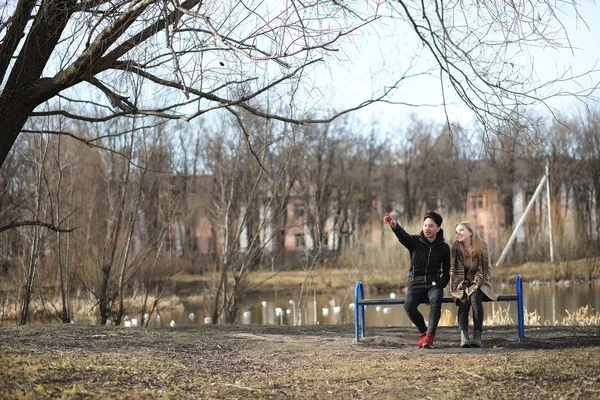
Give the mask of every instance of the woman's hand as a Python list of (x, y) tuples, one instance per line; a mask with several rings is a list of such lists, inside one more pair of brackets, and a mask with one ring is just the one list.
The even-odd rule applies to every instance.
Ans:
[(468, 298), (469, 297), (474, 293), (477, 292), (478, 288), (479, 287), (475, 284), (473, 284), (473, 285), (465, 289), (465, 292)]

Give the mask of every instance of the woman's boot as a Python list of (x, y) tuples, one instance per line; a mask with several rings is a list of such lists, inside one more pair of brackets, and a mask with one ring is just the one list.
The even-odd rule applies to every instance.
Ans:
[(470, 347), (470, 341), (468, 333), (468, 330), (461, 330), (461, 342), (460, 347), (462, 348), (466, 348)]
[(472, 346), (475, 347), (482, 347), (481, 335), (482, 331), (480, 330), (475, 330), (474, 335), (473, 341), (471, 343)]

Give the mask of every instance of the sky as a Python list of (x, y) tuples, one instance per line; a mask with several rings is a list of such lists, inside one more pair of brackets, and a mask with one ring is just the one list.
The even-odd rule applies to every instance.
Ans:
[[(427, 56), (427, 52), (405, 39), (414, 36), (406, 32), (399, 32), (396, 26), (390, 26), (389, 30), (379, 28), (377, 34), (369, 30), (362, 31), (358, 37), (353, 38), (353, 45), (345, 45), (337, 56), (342, 62), (315, 80), (321, 90), (315, 97), (323, 94), (326, 104), (338, 110), (354, 106), (367, 98), (374, 88), (379, 88), (392, 81), (391, 77), (402, 73), (412, 55)], [(585, 3), (580, 6), (579, 10), (587, 25), (573, 13), (560, 16), (567, 30), (573, 50), (564, 49), (560, 50), (549, 48), (527, 48), (533, 61), (532, 84), (536, 76), (540, 83), (552, 79), (562, 72), (569, 71), (576, 75), (594, 69), (600, 70), (600, 4)], [(376, 121), (385, 130), (400, 125), (412, 114), (444, 122), (445, 116), (443, 108), (435, 105), (440, 105), (440, 87), (439, 80), (429, 76), (411, 79), (408, 84), (403, 85), (402, 90), (396, 98), (401, 100), (421, 104), (421, 107), (408, 107), (397, 105), (375, 104), (355, 113), (356, 117), (368, 122)], [(589, 87), (596, 85), (600, 82), (600, 73), (596, 72), (587, 78), (581, 79), (579, 85), (566, 82), (554, 87), (554, 90), (567, 91), (578, 91), (582, 86)], [(448, 108), (450, 117), (465, 124), (473, 120), (472, 112), (459, 102)], [(549, 104), (561, 110), (573, 109), (577, 103), (570, 97), (565, 96), (550, 100)], [(596, 96), (600, 98), (600, 91), (596, 90)]]

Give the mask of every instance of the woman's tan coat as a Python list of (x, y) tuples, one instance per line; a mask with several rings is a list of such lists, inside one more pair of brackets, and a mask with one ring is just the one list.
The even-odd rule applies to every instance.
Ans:
[[(491, 301), (496, 301), (498, 297), (494, 291), (490, 282), (492, 274), (492, 269), (487, 246), (483, 254), (472, 256), (472, 264), (477, 266), (470, 290), (473, 291), (474, 289), (481, 290)], [(451, 249), (450, 287), (452, 295), (459, 300), (463, 295), (462, 283), (465, 278), (465, 272), (464, 257), (456, 241)]]

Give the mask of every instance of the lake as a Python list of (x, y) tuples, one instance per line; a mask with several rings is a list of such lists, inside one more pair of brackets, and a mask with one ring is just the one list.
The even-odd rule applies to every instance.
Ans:
[[(561, 324), (564, 318), (585, 306), (592, 307), (597, 314), (600, 309), (600, 282), (585, 284), (552, 284), (537, 286), (524, 286), (524, 307), (526, 311), (526, 325), (538, 324), (547, 325)], [(295, 305), (298, 298), (288, 297), (256, 297), (247, 299), (238, 321), (243, 324), (264, 324), (295, 325), (299, 319)], [(354, 288), (334, 294), (324, 295), (312, 295), (304, 311), (307, 324), (318, 324), (325, 325), (354, 323)], [(369, 326), (412, 326), (402, 306), (390, 307), (366, 307), (366, 318)], [(486, 324), (492, 324), (492, 320), (499, 324), (516, 324), (517, 318), (516, 303), (508, 302), (484, 302)], [(161, 312), (163, 326), (172, 321), (177, 325), (193, 325), (206, 323), (206, 315), (203, 309), (184, 309), (182, 310)], [(440, 326), (456, 326), (456, 306), (451, 304), (443, 304)], [(366, 298), (395, 296), (404, 297), (405, 293), (365, 293)], [(515, 292), (513, 285), (495, 289), (498, 293), (510, 294)], [(426, 319), (429, 307), (423, 305), (419, 307)], [(151, 326), (162, 325), (153, 319)]]

